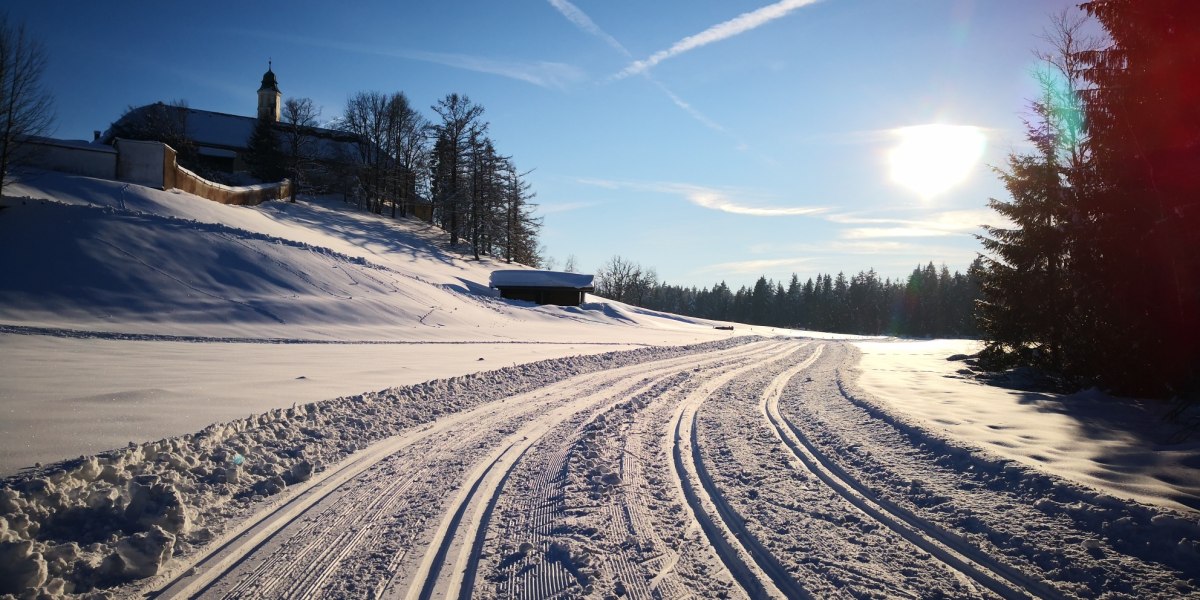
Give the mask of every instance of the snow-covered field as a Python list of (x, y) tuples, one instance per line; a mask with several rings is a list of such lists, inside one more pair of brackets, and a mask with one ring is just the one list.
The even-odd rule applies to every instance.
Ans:
[(1122, 404), (1096, 393), (1066, 397), (1002, 390), (965, 378), (948, 355), (972, 350), (971, 342), (868, 340), (739, 326), (731, 334), (703, 321), (653, 313), (597, 298), (580, 308), (540, 307), (498, 299), (486, 287), (490, 271), (510, 265), (463, 260), (424, 224), (374, 219), (326, 201), (229, 208), (183, 194), (45, 173), (9, 190), (0, 219), (0, 470), (11, 475), (0, 486), (0, 593), (84, 593), (103, 589), (118, 596), (289, 597), (1135, 597), (1200, 596), (1200, 447), (1172, 439), (1159, 406)]

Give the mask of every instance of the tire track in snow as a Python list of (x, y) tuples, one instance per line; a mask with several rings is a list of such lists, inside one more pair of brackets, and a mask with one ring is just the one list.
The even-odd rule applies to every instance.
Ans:
[(969, 544), (966, 540), (922, 519), (892, 502), (879, 496), (848, 474), (827, 456), (816, 448), (796, 425), (779, 411), (779, 401), (791, 380), (814, 364), (825, 350), (822, 344), (808, 359), (775, 377), (762, 396), (760, 410), (780, 441), (805, 468), (829, 488), (860, 510), (950, 567), (1004, 598), (1060, 598), (1060, 594), (1041, 581), (1033, 579)]
[[(677, 485), (691, 512), (694, 521), (698, 524), (714, 550), (735, 580), (751, 598), (777, 597), (810, 598), (810, 594), (799, 585), (779, 562), (746, 528), (742, 519), (725, 501), (704, 467), (697, 438), (698, 409), (709, 396), (738, 376), (763, 366), (763, 361), (722, 374), (688, 395), (676, 410), (670, 451), (674, 465)], [(787, 358), (808, 344), (801, 344), (767, 362), (773, 362)]]
[[(761, 347), (760, 343), (721, 352), (690, 356), (626, 368), (629, 373), (607, 378), (609, 383), (595, 392), (591, 381), (575, 386), (582, 391), (574, 400), (548, 412), (543, 412), (503, 441), (504, 449), (492, 453), (487, 464), (479, 464), (467, 479), (471, 481), (470, 487), (464, 485), (452, 503), (453, 511), (447, 511), (404, 597), (409, 600), (421, 600), (434, 597), (470, 597), (490, 520), (506, 481), (528, 451), (550, 432), (581, 412), (591, 411), (601, 414), (624, 400), (625, 396), (641, 394), (677, 374), (713, 364), (740, 360), (754, 356)], [(398, 590), (383, 590), (382, 597), (399, 597)], [(554, 582), (538, 581), (542, 589), (554, 587)], [(473, 515), (464, 523), (463, 516)]]
[[(724, 350), (659, 359), (573, 377), (446, 416), (379, 442), (296, 487), (288, 499), (245, 522), (178, 569), (184, 573), (156, 592), (157, 597), (257, 595), (268, 592), (272, 597), (306, 597), (329, 592), (340, 576), (361, 592), (364, 585), (383, 592), (391, 582), (407, 579), (410, 554), (418, 551), (428, 530), (425, 524), (438, 521), (436, 513), (410, 523), (403, 520), (411, 513), (440, 511), (446, 494), (472, 465), (481, 463), (478, 454), (503, 445), (498, 438), (509, 434), (531, 420), (542, 427), (566, 418), (575, 409), (590, 406), (587, 395), (599, 390), (611, 396), (637, 385), (642, 378), (657, 371), (675, 372), (697, 364), (752, 352), (743, 345)], [(371, 583), (379, 574), (361, 575), (363, 553), (370, 563), (387, 562), (386, 571), (379, 586)], [(412, 493), (405, 476), (427, 472), (429, 487), (423, 496)], [(389, 525), (378, 521), (391, 519), (392, 535), (412, 536), (412, 543), (402, 543), (383, 537)], [(361, 548), (381, 540), (389, 544), (384, 548), (391, 556), (378, 557), (374, 548)], [(460, 472), (444, 465), (456, 461), (463, 465)], [(320, 527), (322, 520), (333, 519), (330, 527)], [(399, 478), (402, 485), (386, 486)]]
[[(604, 550), (605, 560), (587, 565), (576, 564), (575, 559), (592, 556), (596, 548), (581, 548), (575, 535), (575, 518), (567, 516), (566, 496), (572, 480), (572, 469), (582, 468), (577, 455), (596, 442), (601, 428), (665, 396), (667, 392), (709, 375), (699, 373), (704, 369), (729, 369), (752, 361), (761, 363), (763, 353), (782, 353), (790, 344), (776, 342), (766, 347), (751, 347), (746, 352), (729, 353), (668, 370), (661, 370), (652, 377), (643, 378), (639, 388), (617, 396), (615, 401), (591, 409), (559, 425), (543, 439), (523, 461), (518, 479), (521, 493), (502, 497), (504, 518), (486, 528), (488, 543), (484, 540), (485, 528), (481, 526), (476, 536), (476, 549), (486, 546), (489, 559), (487, 580), (497, 583), (497, 597), (545, 597), (582, 588), (586, 591), (599, 580), (587, 572), (602, 565), (609, 585), (620, 580), (633, 597), (651, 594), (643, 579), (631, 574), (643, 568), (630, 564), (625, 555)], [(646, 509), (634, 499), (635, 507), (622, 506), (623, 515), (611, 515), (602, 529), (620, 528), (638, 521)], [(476, 550), (465, 572), (483, 578), (478, 571), (482, 552)], [(572, 503), (569, 512), (577, 514), (582, 506)], [(622, 482), (630, 481), (626, 471), (618, 474)], [(619, 432), (611, 431), (602, 435), (623, 438)], [(493, 503), (484, 514), (489, 519)], [(620, 540), (627, 540), (625, 535), (615, 533)], [(465, 583), (461, 590), (464, 594), (468, 591)], [(628, 533), (637, 537), (637, 530)]]

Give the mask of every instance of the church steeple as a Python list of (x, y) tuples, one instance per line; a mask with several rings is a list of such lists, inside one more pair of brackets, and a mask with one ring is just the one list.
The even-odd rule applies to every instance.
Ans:
[(269, 60), (268, 70), (263, 76), (261, 85), (258, 91), (258, 107), (257, 114), (259, 118), (267, 118), (278, 123), (280, 119), (280, 107), (281, 93), (279, 89), (275, 75), (272, 70), (271, 61)]

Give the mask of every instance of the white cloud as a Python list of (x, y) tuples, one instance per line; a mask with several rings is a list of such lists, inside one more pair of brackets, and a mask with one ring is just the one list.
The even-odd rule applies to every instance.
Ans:
[(572, 65), (550, 61), (528, 61), (506, 60), (463, 54), (390, 48), (360, 43), (325, 40), (285, 33), (264, 33), (233, 28), (225, 31), (237, 34), (277, 40), (295, 44), (354, 53), (391, 57), (439, 64), (453, 68), (496, 75), (529, 83), (546, 88), (563, 89), (586, 78), (582, 70)]
[(984, 224), (1004, 226), (1004, 219), (992, 210), (981, 209), (979, 210), (964, 210), (942, 211), (914, 218), (866, 217), (848, 213), (827, 215), (826, 219), (834, 223), (850, 225), (863, 225), (867, 227), (854, 227), (842, 230), (840, 234), (841, 239), (905, 238), (910, 237), (936, 237), (956, 235), (970, 235), (979, 231)]
[(696, 109), (689, 103), (685, 101), (647, 73), (645, 75), (648, 80), (662, 91), (675, 105), (683, 110), (694, 119), (709, 128), (722, 133), (727, 133), (726, 129)]
[(935, 237), (955, 235), (964, 235), (964, 232), (908, 226), (908, 227), (853, 228), (842, 230), (841, 237), (845, 239), (903, 238), (908, 237)]
[(919, 245), (909, 242), (869, 240), (836, 240), (822, 243), (761, 243), (750, 246), (749, 251), (754, 254), (794, 254), (798, 253), (827, 255), (840, 254), (849, 254), (864, 255), (910, 253), (917, 251), (925, 252), (930, 246), (923, 244)]
[(698, 274), (705, 273), (756, 274), (782, 269), (790, 269), (808, 266), (814, 259), (807, 257), (791, 257), (789, 258), (749, 260), (720, 263), (701, 267), (694, 272)]
[(711, 27), (697, 34), (683, 38), (667, 49), (658, 52), (643, 60), (633, 62), (613, 78), (620, 79), (636, 74), (644, 72), (665, 60), (704, 46), (736, 36), (783, 17), (800, 8), (814, 3), (819, 0), (783, 0), (772, 4), (740, 15), (734, 18)]
[(600, 39), (626, 57), (632, 57), (631, 53), (618, 41), (595, 24), (583, 11), (567, 0), (548, 0), (551, 5), (562, 15), (582, 30)]
[(533, 84), (544, 88), (563, 89), (584, 79), (584, 73), (576, 67), (563, 63), (547, 61), (524, 62), (520, 61), (507, 61), (490, 58), (460, 54), (419, 51), (390, 51), (389, 53), (399, 57), (433, 63), (460, 69), (497, 75)]
[[(578, 179), (578, 183), (611, 189), (626, 189), (679, 196), (697, 206), (708, 209), (734, 214), (753, 216), (795, 216), (810, 215), (825, 212), (827, 208), (807, 206), (773, 206), (763, 202), (764, 198), (752, 191), (729, 188), (721, 189), (691, 184), (670, 182), (630, 182), (590, 179)], [(748, 196), (751, 200), (742, 200)]]
[(744, 204), (730, 198), (725, 191), (697, 186), (680, 185), (675, 191), (697, 206), (729, 213), (754, 216), (794, 216), (815, 214), (825, 212), (826, 208), (801, 206), (789, 207), (772, 207), (756, 206)]
[[(567, 0), (548, 0), (551, 6), (577, 27), (583, 31), (601, 40), (627, 58), (631, 58), (632, 54), (618, 41), (593, 22), (587, 14)], [(678, 107), (691, 117), (705, 126), (718, 132), (727, 133), (725, 128), (702, 113), (650, 75), (647, 71), (641, 74), (662, 92)]]
[(568, 212), (590, 207), (596, 205), (596, 203), (590, 202), (565, 202), (567, 203), (541, 204), (537, 204), (537, 212), (544, 215)]

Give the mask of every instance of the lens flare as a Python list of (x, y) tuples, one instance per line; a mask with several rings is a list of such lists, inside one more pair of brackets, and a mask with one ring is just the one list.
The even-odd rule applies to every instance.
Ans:
[(911, 190), (927, 200), (944, 193), (965, 181), (970, 175), (982, 156), (986, 145), (986, 136), (979, 127), (930, 124), (895, 129), (894, 133), (899, 137), (898, 143), (888, 153), (891, 179), (896, 183)]

